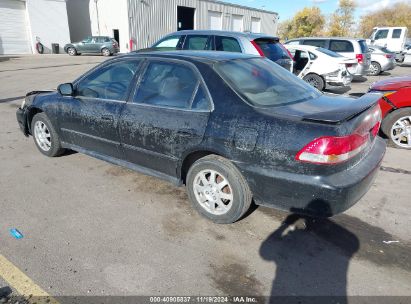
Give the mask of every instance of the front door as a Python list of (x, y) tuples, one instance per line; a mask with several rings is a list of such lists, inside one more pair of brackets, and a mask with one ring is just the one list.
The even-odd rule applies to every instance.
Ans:
[(118, 158), (122, 152), (120, 148), (120, 139), (118, 127), (120, 114), (125, 105), (128, 94), (140, 62), (139, 60), (119, 60), (105, 65), (93, 71), (75, 84), (75, 96), (71, 97), (62, 97), (60, 104), (61, 110), (60, 127), (63, 141), (75, 146), (104, 155)]
[(177, 164), (185, 152), (198, 145), (202, 142), (210, 112), (210, 99), (197, 70), (193, 66), (176, 61), (149, 60), (144, 73), (140, 78), (139, 85), (132, 99), (126, 104), (120, 119), (120, 131), (121, 139), (126, 158), (130, 162), (143, 166), (153, 171), (172, 176), (176, 175)]

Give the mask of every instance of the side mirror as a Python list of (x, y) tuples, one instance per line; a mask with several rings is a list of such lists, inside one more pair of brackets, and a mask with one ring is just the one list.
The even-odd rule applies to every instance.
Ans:
[(72, 83), (63, 83), (65, 84), (60, 84), (57, 89), (60, 94), (64, 96), (73, 96), (74, 93), (74, 89)]

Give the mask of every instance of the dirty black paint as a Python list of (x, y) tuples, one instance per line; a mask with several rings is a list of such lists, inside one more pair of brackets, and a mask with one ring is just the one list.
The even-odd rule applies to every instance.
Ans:
[[(215, 70), (214, 65), (221, 61), (232, 60), (248, 60), (251, 56), (239, 54), (198, 52), (160, 53), (134, 53), (116, 57), (103, 63), (73, 82), (74, 91), (85, 78), (108, 65), (125, 61), (141, 63), (122, 101), (61, 95), (57, 92), (32, 92), (26, 98), (26, 108), (17, 110), (17, 117), (21, 128), (26, 134), (32, 116), (40, 110), (47, 115), (59, 135), (63, 147), (90, 155), (94, 157), (179, 184), (184, 181), (182, 167), (186, 159), (197, 153), (221, 155), (235, 163), (248, 182), (256, 203), (285, 209), (302, 208), (312, 201), (319, 200), (329, 201), (334, 213), (342, 212), (356, 202), (369, 189), (385, 151), (385, 144), (377, 138), (372, 147), (343, 164), (332, 166), (322, 166), (298, 162), (294, 157), (307, 143), (321, 136), (341, 136), (349, 134), (361, 124), (378, 98), (368, 95), (359, 100), (322, 96), (299, 103), (270, 108), (252, 107), (231, 88)], [(139, 79), (144, 79), (144, 65), (155, 59), (189, 66), (198, 78), (198, 83), (203, 84), (211, 109), (198, 111), (133, 103), (134, 92), (138, 89)]]

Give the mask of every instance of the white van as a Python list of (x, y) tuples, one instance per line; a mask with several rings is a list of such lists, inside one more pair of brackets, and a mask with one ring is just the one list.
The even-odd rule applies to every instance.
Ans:
[(399, 61), (403, 60), (403, 56), (402, 54), (405, 50), (405, 45), (407, 38), (408, 31), (407, 27), (374, 27), (371, 35), (369, 44), (384, 47), (396, 53), (396, 59)]

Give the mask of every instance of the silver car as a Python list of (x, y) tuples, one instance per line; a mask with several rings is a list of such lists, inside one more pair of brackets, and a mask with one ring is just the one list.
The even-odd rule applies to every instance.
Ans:
[(379, 75), (382, 72), (394, 69), (396, 67), (396, 63), (395, 59), (396, 59), (395, 53), (392, 52), (386, 48), (374, 45), (369, 45), (368, 48), (370, 50), (371, 54), (371, 63), (368, 75), (375, 76)]
[(349, 73), (355, 76), (363, 76), (367, 75), (370, 66), (371, 60), (371, 56), (366, 43), (366, 40), (362, 39), (333, 37), (328, 38), (314, 37), (309, 37), (305, 38), (300, 38), (288, 40), (283, 44), (288, 45), (310, 45), (324, 48), (330, 50), (348, 58), (357, 60), (358, 64), (348, 69)]
[(231, 52), (236, 52), (266, 57), (288, 70), (292, 73), (293, 67), (293, 60), (291, 55), (283, 45), (279, 42), (279, 38), (263, 34), (250, 33), (246, 32), (236, 32), (212, 30), (186, 30), (172, 33), (166, 36), (157, 42), (152, 47), (141, 51), (153, 50), (209, 50)]

